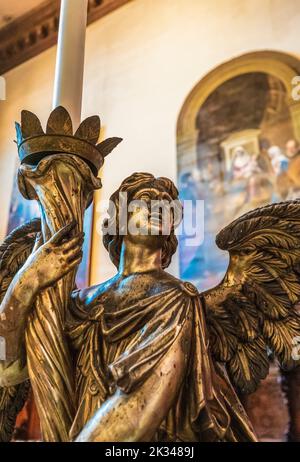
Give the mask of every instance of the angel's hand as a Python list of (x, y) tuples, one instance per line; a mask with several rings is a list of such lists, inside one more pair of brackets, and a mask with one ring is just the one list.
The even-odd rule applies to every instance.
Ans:
[(37, 286), (38, 290), (42, 290), (50, 286), (55, 283), (75, 268), (80, 262), (82, 258), (82, 246), (84, 237), (84, 233), (81, 232), (72, 237), (69, 237), (77, 222), (72, 222), (53, 235), (49, 241), (39, 247), (36, 245), (35, 250), (26, 262), (23, 272), (23, 276), (27, 279), (34, 278)]

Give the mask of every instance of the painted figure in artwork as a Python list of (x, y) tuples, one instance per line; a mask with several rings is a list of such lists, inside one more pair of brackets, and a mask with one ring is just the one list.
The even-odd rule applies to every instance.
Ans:
[[(181, 211), (177, 189), (170, 179), (137, 172), (125, 179), (113, 195), (104, 228), (103, 242), (117, 271), (113, 278), (101, 284), (81, 290), (74, 288), (74, 277), (81, 258), (83, 213), (100, 181), (95, 177), (104, 158), (120, 140), (112, 139), (91, 152), (89, 144), (96, 143), (100, 128), (96, 120), (87, 122), (75, 133), (64, 134), (57, 127), (70, 127), (69, 115), (61, 107), (48, 123), (48, 133), (42, 134), (34, 115), (25, 115), (18, 149), (27, 151), (19, 172), (19, 187), (25, 197), (38, 200), (43, 217), (15, 230), (0, 247), (1, 305), (0, 334), (6, 353), (0, 364), (0, 439), (9, 441), (13, 428), (14, 415), (24, 400), (28, 387), (32, 387), (38, 409), (44, 441), (256, 441), (256, 437), (237, 394), (251, 393), (268, 373), (270, 351), (284, 368), (291, 369), (299, 363), (294, 341), (300, 334), (300, 320), (295, 307), (300, 297), (300, 201), (291, 201), (259, 208), (240, 217), (221, 231), (216, 238), (217, 246), (229, 252), (230, 260), (226, 274), (218, 286), (201, 293), (190, 283), (179, 280), (166, 271), (177, 246), (175, 231)], [(43, 140), (51, 134), (66, 141), (65, 136), (75, 141), (77, 152), (60, 142), (61, 151), (48, 152)], [(33, 138), (38, 132), (40, 147), (33, 160)], [(124, 214), (128, 232), (122, 228)], [(121, 199), (125, 193), (127, 198), (126, 207)], [(129, 202), (136, 206), (128, 209)]]

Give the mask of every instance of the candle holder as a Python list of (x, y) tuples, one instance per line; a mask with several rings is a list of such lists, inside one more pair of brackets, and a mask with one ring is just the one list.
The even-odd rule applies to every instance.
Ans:
[[(21, 164), (18, 171), (18, 183), (20, 191), (26, 199), (38, 201), (41, 213), (41, 225), (42, 239), (41, 244), (49, 240), (56, 232), (67, 224), (75, 220), (77, 224), (74, 233), (82, 231), (84, 212), (92, 201), (94, 190), (101, 188), (101, 180), (96, 175), (104, 162), (104, 158), (121, 142), (122, 138), (109, 138), (97, 144), (100, 132), (100, 120), (98, 116), (92, 116), (83, 121), (73, 136), (72, 121), (67, 110), (60, 106), (50, 113), (45, 133), (37, 116), (28, 111), (22, 111), (21, 124), (16, 123), (17, 143)], [(30, 316), (25, 334), (29, 377), (32, 386), (41, 423), (43, 441), (68, 441), (70, 428), (75, 415), (76, 399), (72, 353), (64, 335), (67, 312), (70, 295), (75, 285), (76, 268), (60, 280), (53, 286), (39, 294), (35, 303), (35, 307)]]
[(30, 111), (24, 110), (21, 113), (21, 125), (16, 122), (16, 128), (18, 151), (21, 164), (37, 165), (41, 160), (49, 155), (60, 153), (77, 156), (83, 159), (89, 165), (95, 176), (102, 166), (105, 158), (123, 139), (116, 137), (109, 138), (97, 144), (99, 138), (101, 125), (99, 116), (92, 116), (82, 121), (74, 135), (73, 134), (72, 120), (67, 110), (60, 105), (51, 112), (47, 123), (46, 132), (43, 131), (41, 124), (37, 116)]
[[(191, 283), (181, 281), (164, 270), (170, 263), (177, 246), (174, 212), (169, 231), (165, 236), (150, 232), (153, 225), (161, 227), (164, 214), (148, 213), (141, 218), (140, 208), (131, 213), (118, 197), (120, 193), (127, 193), (132, 201), (145, 197), (148, 211), (149, 200), (163, 201), (167, 210), (172, 205), (180, 208), (177, 189), (170, 179), (137, 172), (125, 179), (111, 197), (113, 203), (106, 224), (104, 244), (118, 270), (117, 277), (97, 286), (74, 292), (76, 266), (80, 262), (84, 210), (92, 200), (94, 190), (101, 187), (101, 180), (95, 176), (106, 155), (121, 139), (112, 139), (96, 145), (100, 127), (99, 119), (93, 118), (83, 121), (73, 137), (70, 115), (62, 108), (58, 108), (51, 114), (44, 134), (37, 118), (29, 112), (23, 113), (21, 126), (17, 126), (19, 154), (22, 162), (18, 174), (18, 185), (25, 198), (38, 200), (41, 211), (41, 228), (37, 223), (10, 235), (0, 249), (0, 296), (7, 290), (8, 296), (1, 307), (0, 333), (7, 342), (9, 356), (5, 362), (22, 360), (19, 350), (13, 351), (15, 343), (23, 344), (24, 329), (29, 377), (36, 401), (44, 441), (111, 442), (130, 441), (188, 442), (193, 441), (256, 441), (256, 436), (237, 395), (252, 393), (269, 372), (270, 349), (283, 368), (290, 369), (299, 365), (300, 320), (297, 308), (300, 298), (300, 243), (300, 201), (296, 200), (267, 206), (251, 211), (226, 226), (216, 237), (216, 246), (229, 252), (229, 266), (220, 284), (201, 294)], [(1, 418), (13, 420), (12, 410), (19, 388), (0, 390), (0, 439), (1, 435)], [(139, 233), (129, 230), (125, 237), (117, 222), (120, 213), (124, 213)], [(18, 370), (15, 376), (14, 386), (26, 379)], [(19, 285), (11, 281), (24, 264), (25, 270), (18, 273)], [(35, 242), (36, 230), (42, 233)], [(8, 396), (4, 406), (2, 396)]]

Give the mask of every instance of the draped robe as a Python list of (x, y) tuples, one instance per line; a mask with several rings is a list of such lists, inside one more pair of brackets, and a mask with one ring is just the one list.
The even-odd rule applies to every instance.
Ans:
[[(141, 387), (147, 387), (147, 378), (155, 372), (161, 360), (167, 356), (172, 360), (172, 356), (178, 346), (182, 349), (184, 360), (184, 367), (176, 377), (178, 384), (170, 408), (166, 410), (164, 418), (158, 426), (151, 440), (160, 441), (198, 442), (205, 441), (255, 441), (256, 437), (246, 414), (232, 386), (222, 365), (213, 362), (210, 354), (209, 339), (205, 321), (205, 315), (201, 296), (192, 284), (182, 282), (170, 276), (159, 290), (153, 290), (147, 297), (137, 283), (134, 300), (126, 297), (112, 310), (105, 310), (105, 291), (91, 302), (82, 299), (80, 291), (75, 291), (72, 296), (71, 316), (68, 323), (68, 334), (76, 354), (76, 389), (78, 410), (70, 433), (71, 439), (75, 438), (106, 400), (118, 390), (128, 394)], [(151, 393), (151, 389), (145, 388), (145, 395)]]

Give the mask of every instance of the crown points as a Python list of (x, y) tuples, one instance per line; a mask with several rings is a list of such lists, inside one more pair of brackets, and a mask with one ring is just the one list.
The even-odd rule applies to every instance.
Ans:
[(72, 121), (70, 116), (67, 110), (61, 106), (57, 106), (51, 113), (48, 120), (46, 130), (46, 134), (67, 135), (72, 135), (73, 133)]
[(98, 140), (100, 134), (100, 130), (101, 126), (99, 117), (95, 115), (87, 118), (83, 121), (82, 121), (77, 130), (74, 136), (78, 138), (86, 140), (92, 144), (96, 144)]
[(105, 158), (122, 140), (121, 138), (110, 138), (96, 145), (100, 132), (100, 120), (98, 116), (91, 116), (82, 122), (73, 137), (72, 121), (68, 112), (64, 107), (60, 106), (52, 111), (48, 120), (46, 134), (44, 133), (39, 120), (34, 114), (28, 111), (22, 111), (21, 119), (22, 124), (16, 123), (16, 131), (19, 157), (22, 163), (26, 162), (31, 165), (37, 165), (40, 160), (49, 155), (59, 153), (77, 156), (85, 160), (96, 176), (103, 163)]
[(22, 110), (21, 115), (21, 125), (22, 137), (23, 139), (31, 137), (31, 136), (42, 135), (44, 134), (41, 124), (38, 118), (35, 114), (31, 112), (26, 110)]
[(108, 138), (97, 145), (96, 148), (102, 153), (103, 157), (106, 157), (120, 142), (124, 139), (117, 137), (111, 137), (113, 138)]

